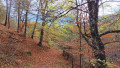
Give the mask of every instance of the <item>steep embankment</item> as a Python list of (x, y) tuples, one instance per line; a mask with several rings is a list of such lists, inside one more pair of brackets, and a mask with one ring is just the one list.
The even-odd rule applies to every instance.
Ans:
[(38, 46), (37, 47), (38, 40), (32, 40), (32, 39), (28, 37), (27, 39), (23, 39), (25, 38), (21, 35), (23, 34), (17, 33), (14, 29), (10, 28), (12, 29), (6, 29), (8, 28), (2, 25), (0, 25), (0, 68), (70, 68), (70, 63), (67, 61), (62, 57), (62, 51), (61, 51), (58, 49), (54, 47), (50, 47), (44, 46), (42, 48)]

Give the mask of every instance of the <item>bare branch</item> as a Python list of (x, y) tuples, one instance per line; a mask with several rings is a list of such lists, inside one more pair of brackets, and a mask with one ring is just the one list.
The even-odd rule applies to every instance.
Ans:
[(69, 13), (72, 9), (69, 9), (67, 12), (60, 16), (58, 16), (58, 18), (62, 17)]
[(99, 37), (103, 37), (101, 36), (111, 33), (120, 33), (120, 30), (110, 30), (112, 31), (107, 31), (99, 35)]
[[(93, 48), (97, 48), (91, 44), (89, 40), (90, 39), (87, 39), (85, 35), (79, 30), (79, 31), (81, 34), (83, 38), (84, 38), (88, 45), (92, 47)], [(79, 29), (79, 25), (77, 25), (78, 27)]]
[(102, 2), (99, 6), (100, 6), (105, 3), (110, 2), (120, 2), (120, 1), (104, 1), (106, 2)]

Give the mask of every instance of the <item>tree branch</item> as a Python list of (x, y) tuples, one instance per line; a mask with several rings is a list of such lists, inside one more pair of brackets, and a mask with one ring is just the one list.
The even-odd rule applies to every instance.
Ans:
[(72, 9), (69, 9), (67, 12), (62, 15), (56, 17), (58, 18), (62, 17), (69, 13)]
[(80, 31), (80, 28), (78, 24), (77, 25), (78, 29), (79, 27), (79, 32), (85, 40), (89, 46), (93, 47), (91, 48), (97, 48), (91, 44), (89, 40), (89, 39), (86, 38), (84, 34)]
[(101, 36), (111, 33), (120, 33), (120, 30), (113, 30), (111, 31), (107, 31), (99, 35), (99, 37), (103, 37)]
[(120, 2), (120, 1), (104, 1), (106, 2), (102, 2), (99, 6), (100, 6), (105, 3), (110, 2)]
[(113, 42), (109, 42), (102, 44), (104, 45), (116, 42), (120, 42), (120, 41), (111, 41)]

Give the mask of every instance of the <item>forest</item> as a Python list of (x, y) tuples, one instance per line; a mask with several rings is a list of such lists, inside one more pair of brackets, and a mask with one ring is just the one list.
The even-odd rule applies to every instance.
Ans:
[(0, 68), (120, 68), (120, 0), (0, 0)]

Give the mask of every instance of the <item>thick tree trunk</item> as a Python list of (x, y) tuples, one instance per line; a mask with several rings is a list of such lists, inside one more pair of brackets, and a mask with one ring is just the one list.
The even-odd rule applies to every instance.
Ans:
[(26, 10), (25, 21), (25, 25), (24, 36), (26, 38), (27, 26), (27, 22), (28, 10)]
[(4, 26), (6, 26), (8, 22), (8, 0), (6, 0), (6, 17)]
[(92, 40), (92, 45), (95, 47), (93, 49), (94, 55), (97, 61), (97, 63), (95, 67), (98, 68), (106, 68), (106, 64), (105, 66), (104, 63), (100, 61), (106, 61), (105, 50), (104, 46), (99, 36), (98, 31), (98, 25), (97, 27), (98, 19), (98, 8), (99, 0), (94, 1), (88, 0), (89, 16), (90, 22), (90, 28)]

